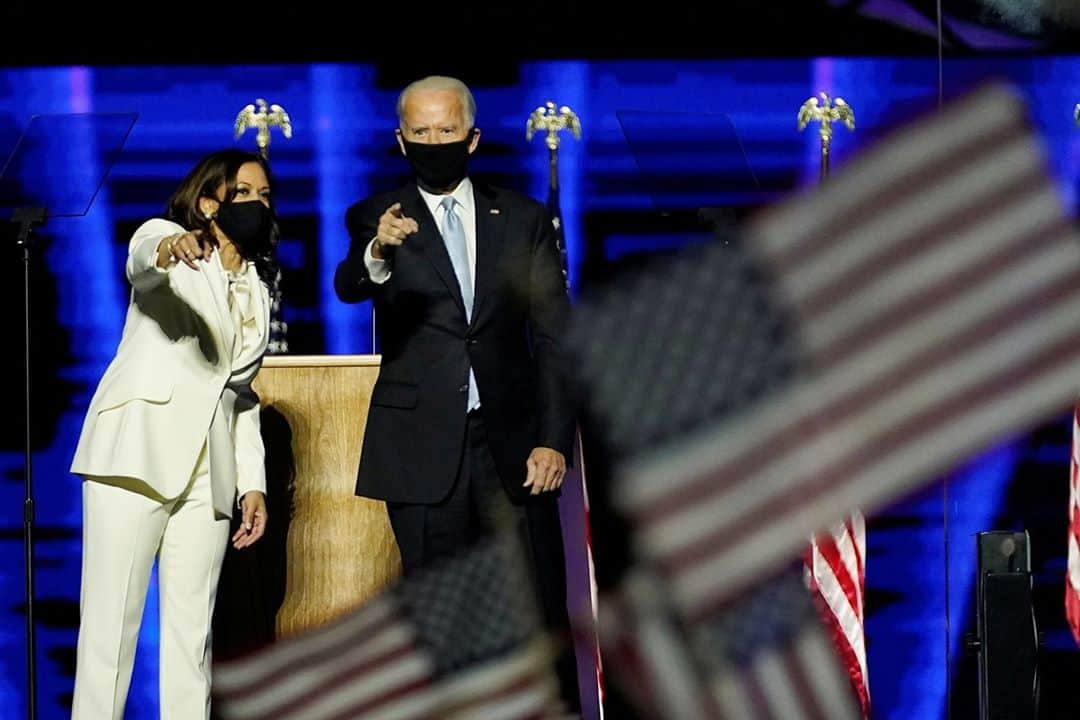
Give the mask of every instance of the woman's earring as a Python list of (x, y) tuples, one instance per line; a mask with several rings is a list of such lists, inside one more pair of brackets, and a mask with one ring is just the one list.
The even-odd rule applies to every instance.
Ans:
[(213, 219), (213, 213), (208, 211), (206, 212), (205, 213), (205, 217), (208, 221)]

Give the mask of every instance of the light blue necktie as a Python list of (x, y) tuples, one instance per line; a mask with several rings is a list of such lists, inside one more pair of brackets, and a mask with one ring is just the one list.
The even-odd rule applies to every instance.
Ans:
[[(451, 196), (446, 196), (441, 203), (444, 210), (441, 233), (458, 281), (464, 305), (467, 322), (471, 322), (471, 314), (473, 303), (473, 288), (471, 278), (471, 270), (468, 258), (466, 235), (461, 221), (453, 209), (457, 201)], [(479, 404), (479, 396), (473, 371), (470, 366), (469, 375), (468, 400), (467, 410), (475, 409)]]

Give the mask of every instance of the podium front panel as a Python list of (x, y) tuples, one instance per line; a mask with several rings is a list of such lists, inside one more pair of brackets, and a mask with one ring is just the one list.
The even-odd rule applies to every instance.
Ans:
[[(291, 448), (292, 505), (287, 534), (285, 597), (275, 619), (278, 638), (327, 623), (370, 599), (395, 580), (401, 573), (400, 558), (383, 502), (357, 497), (354, 492), (367, 413), (379, 366), (379, 355), (339, 356), (280, 356), (267, 356), (254, 384), (261, 402), (268, 457), (282, 457), (268, 446), (275, 442), (288, 442)], [(268, 413), (287, 431), (287, 437), (275, 440), (266, 436)]]

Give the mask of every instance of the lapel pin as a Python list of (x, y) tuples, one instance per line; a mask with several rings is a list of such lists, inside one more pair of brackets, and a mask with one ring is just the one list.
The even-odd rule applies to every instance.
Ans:
[(495, 215), (499, 215), (500, 213), (500, 209), (496, 208), (491, 208), (490, 210), (490, 214)]

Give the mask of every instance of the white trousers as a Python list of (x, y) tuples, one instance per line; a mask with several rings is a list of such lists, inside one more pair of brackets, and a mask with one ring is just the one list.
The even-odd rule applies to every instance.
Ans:
[(72, 720), (122, 720), (133, 670), (135, 651), (153, 562), (157, 557), (160, 605), (160, 718), (180, 720), (209, 719), (211, 674), (211, 627), (216, 591), (229, 531), (230, 519), (215, 517), (212, 504), (209, 468), (205, 446), (191, 480), (182, 496), (167, 502), (143, 483), (127, 478), (86, 478), (83, 483), (83, 557), (77, 661)]

